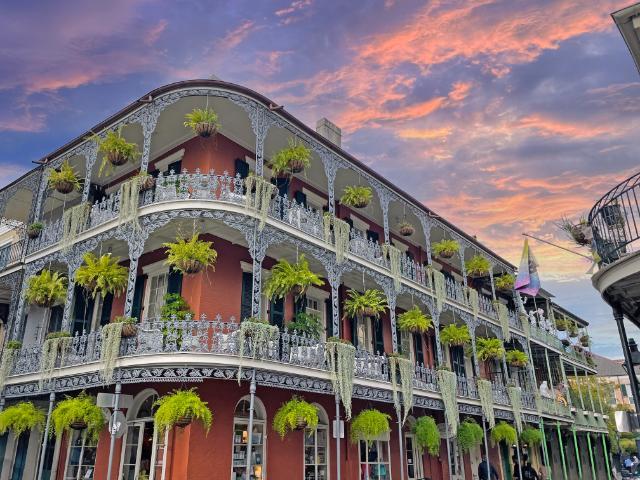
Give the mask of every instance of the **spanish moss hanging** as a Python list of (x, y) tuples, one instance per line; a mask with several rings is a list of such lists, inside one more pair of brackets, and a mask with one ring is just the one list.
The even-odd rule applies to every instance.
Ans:
[(394, 283), (395, 288), (398, 293), (401, 288), (401, 253), (399, 249), (392, 245), (386, 243), (382, 245), (383, 258), (387, 258), (388, 256), (390, 263), (390, 268)]
[[(259, 215), (260, 221), (258, 229), (263, 230), (270, 205), (271, 199), (275, 193), (276, 186), (264, 178), (253, 175), (249, 175), (245, 180), (246, 196), (245, 204), (247, 209), (254, 209)], [(251, 193), (255, 190), (255, 193)]]
[(63, 251), (67, 251), (81, 231), (85, 228), (91, 209), (90, 203), (85, 202), (79, 204), (64, 211), (62, 218), (62, 232), (61, 247)]
[(445, 415), (447, 423), (450, 428), (453, 435), (457, 433), (459, 418), (456, 395), (457, 391), (457, 377), (455, 373), (444, 369), (437, 370), (437, 381), (441, 394), (445, 410)]
[(504, 341), (508, 342), (511, 338), (508, 310), (506, 305), (498, 301), (493, 301), (494, 308), (496, 312), (498, 320), (502, 330), (503, 336)]
[(355, 347), (347, 343), (336, 341), (328, 341), (326, 344), (326, 356), (334, 393), (338, 394), (345, 409), (345, 416), (347, 420), (351, 420), (352, 400), (353, 382), (355, 363)]
[(134, 228), (138, 229), (139, 227), (138, 217), (139, 199), (141, 180), (142, 177), (138, 176), (134, 176), (134, 177), (124, 182), (120, 185), (119, 194), (120, 198), (119, 225), (130, 223)]
[(479, 295), (477, 290), (471, 287), (466, 286), (468, 287), (464, 287), (467, 301), (473, 313), (474, 319), (477, 319), (479, 311)]
[(5, 347), (0, 360), (0, 391), (3, 391), (6, 381), (12, 370), (15, 363), (15, 360), (21, 350)]
[(526, 339), (528, 340), (530, 339), (531, 331), (531, 327), (528, 316), (524, 314), (520, 313), (519, 318), (522, 325), (522, 328), (525, 334)]
[(66, 360), (68, 350), (71, 345), (73, 338), (69, 336), (57, 336), (59, 337), (50, 338), (45, 340), (42, 347), (40, 367), (41, 375), (39, 382), (40, 388), (41, 390), (45, 379), (50, 381), (55, 367), (58, 354), (60, 355), (60, 361), (59, 365), (63, 366)]
[(493, 428), (495, 424), (493, 393), (492, 384), (489, 380), (483, 379), (477, 379), (477, 385), (478, 393), (484, 415), (489, 425), (489, 428)]
[(350, 239), (350, 225), (345, 221), (337, 218), (330, 213), (326, 213), (323, 217), (323, 222), (324, 238), (327, 243), (331, 244), (331, 226), (333, 226), (333, 232), (335, 241), (336, 259), (337, 263), (341, 263), (345, 260), (346, 252), (348, 252)]
[(402, 423), (404, 424), (413, 406), (414, 399), (413, 392), (414, 375), (415, 371), (413, 362), (411, 360), (394, 355), (389, 357), (389, 364), (394, 404), (396, 411), (400, 411), (401, 406), (397, 390), (397, 374), (399, 371), (400, 377), (400, 382), (402, 397), (402, 402), (404, 406), (404, 414), (402, 418)]
[(436, 300), (436, 304), (438, 311), (442, 311), (442, 307), (444, 303), (446, 295), (446, 285), (445, 278), (443, 273), (437, 270), (432, 266), (428, 266), (429, 274), (430, 286), (432, 289)]
[(511, 403), (514, 416), (515, 420), (515, 424), (518, 432), (522, 432), (522, 391), (520, 387), (510, 386), (506, 388)]
[(326, 243), (331, 243), (331, 236), (332, 214), (328, 212), (326, 212), (323, 216), (323, 227), (324, 239)]
[(101, 367), (100, 374), (103, 381), (110, 382), (113, 378), (114, 367), (120, 351), (120, 346), (122, 335), (122, 330), (125, 324), (122, 322), (116, 322), (103, 325), (101, 333), (101, 348), (100, 355)]
[(277, 326), (269, 324), (263, 321), (259, 321), (248, 319), (241, 323), (238, 331), (239, 353), (239, 365), (237, 378), (239, 385), (241, 380), (242, 366), (242, 360), (245, 356), (245, 347), (248, 340), (250, 344), (249, 356), (254, 359), (261, 354), (267, 357), (271, 342), (277, 342), (279, 337), (279, 330)]

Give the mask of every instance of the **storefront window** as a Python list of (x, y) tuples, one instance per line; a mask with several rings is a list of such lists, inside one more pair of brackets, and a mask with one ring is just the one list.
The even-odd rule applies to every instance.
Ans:
[(359, 446), (360, 450), (360, 480), (391, 480), (390, 464), (389, 440), (376, 440), (367, 445), (365, 441), (361, 441)]
[(318, 409), (319, 422), (316, 430), (306, 430), (304, 440), (304, 480), (328, 480), (329, 476), (328, 469), (328, 418), (325, 411), (317, 405)]
[(89, 480), (94, 478), (94, 470), (97, 447), (97, 443), (86, 438), (86, 432), (82, 431), (74, 430), (72, 434), (68, 452), (67, 462), (64, 479), (67, 480)]
[(249, 398), (243, 398), (237, 405), (234, 416), (234, 427), (232, 443), (232, 461), (231, 480), (264, 480), (266, 471), (265, 446), (265, 425), (266, 417), (264, 408), (258, 398), (254, 399), (254, 415), (251, 439), (251, 461), (250, 478), (246, 479), (246, 472), (249, 434), (248, 430), (249, 418)]

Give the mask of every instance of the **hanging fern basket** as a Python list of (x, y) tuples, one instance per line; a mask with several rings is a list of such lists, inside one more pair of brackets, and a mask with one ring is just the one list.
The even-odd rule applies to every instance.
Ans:
[(194, 126), (194, 130), (197, 135), (203, 138), (209, 138), (217, 133), (217, 126), (215, 123), (205, 122), (199, 122)]
[(407, 237), (412, 236), (415, 232), (415, 228), (411, 224), (407, 222), (404, 222), (400, 224), (399, 228), (399, 232), (402, 236)]
[(121, 152), (117, 150), (112, 150), (106, 153), (107, 160), (114, 166), (121, 166), (125, 164), (129, 159)]
[(204, 270), (205, 264), (197, 260), (193, 259), (184, 259), (178, 261), (177, 264), (178, 268), (183, 272), (187, 274), (195, 274), (200, 272)]
[(187, 414), (178, 418), (175, 423), (175, 425), (181, 428), (184, 428), (191, 424), (193, 420), (193, 416), (191, 414)]
[(80, 431), (86, 429), (87, 427), (87, 422), (83, 420), (78, 420), (71, 422), (70, 425), (69, 425), (71, 429)]
[(60, 180), (53, 183), (52, 185), (56, 191), (62, 194), (66, 194), (70, 193), (75, 189), (75, 185), (72, 182), (64, 180)]

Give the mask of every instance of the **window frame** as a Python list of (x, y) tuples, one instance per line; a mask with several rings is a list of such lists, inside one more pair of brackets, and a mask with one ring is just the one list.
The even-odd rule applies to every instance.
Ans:
[(363, 466), (368, 467), (374, 465), (386, 465), (387, 471), (387, 475), (382, 480), (392, 480), (391, 462), (390, 441), (389, 433), (388, 433), (372, 441), (371, 444), (375, 443), (378, 453), (378, 461), (380, 457), (381, 445), (386, 445), (386, 462), (377, 461), (375, 462), (370, 462), (367, 455), (365, 455), (366, 460), (362, 463), (362, 447), (366, 448), (366, 454), (368, 454), (369, 447), (366, 441), (359, 441), (358, 462), (359, 469), (358, 478), (361, 480), (380, 480), (380, 475), (369, 476), (369, 469), (367, 468), (367, 477), (363, 477)]
[[(95, 445), (87, 445), (88, 442), (86, 430), (80, 431), (74, 430), (72, 434), (69, 437), (67, 444), (67, 457), (65, 461), (65, 467), (63, 476), (63, 480), (83, 480), (87, 476), (81, 476), (80, 477), (83, 465), (87, 467), (92, 467), (93, 471), (92, 472), (91, 479), (95, 479), (95, 460), (97, 457), (97, 450), (99, 441), (95, 442)], [(73, 445), (74, 437), (78, 439), (77, 435), (82, 437), (82, 443), (80, 447), (80, 453), (77, 464), (78, 470), (75, 476), (68, 475), (69, 471), (71, 456), (73, 449), (78, 447)], [(85, 450), (90, 448), (95, 448), (96, 454), (94, 457), (94, 461), (92, 465), (88, 464), (84, 465), (83, 462), (85, 454)]]
[[(160, 310), (164, 303), (163, 299), (167, 292), (169, 283), (170, 267), (166, 265), (164, 260), (162, 260), (143, 267), (143, 275), (147, 276), (145, 283), (144, 290), (141, 316), (146, 320), (150, 319), (149, 315), (151, 302), (151, 293), (153, 280), (159, 278), (157, 277), (165, 276), (164, 292), (160, 299)], [(157, 313), (159, 318), (160, 311), (159, 308)], [(156, 306), (158, 305), (158, 301), (156, 297)]]
[[(262, 467), (262, 474), (259, 480), (267, 480), (267, 447), (268, 435), (266, 411), (260, 399), (256, 396), (254, 399), (254, 410), (253, 427), (261, 426), (262, 430), (262, 460), (260, 464)], [(245, 445), (245, 453), (246, 451), (246, 443), (236, 443), (235, 438), (236, 425), (247, 426), (247, 434), (249, 434), (248, 429), (249, 417), (237, 416), (237, 410), (242, 401), (250, 401), (249, 394), (239, 399), (234, 409), (233, 416), (233, 430), (231, 450), (232, 456), (231, 461), (230, 476), (231, 480), (236, 480), (234, 473), (234, 469), (239, 467), (234, 465), (233, 455), (235, 454), (235, 447)], [(246, 454), (243, 462), (246, 467)], [(252, 450), (255, 445), (252, 440)], [(257, 465), (252, 463), (252, 466)]]

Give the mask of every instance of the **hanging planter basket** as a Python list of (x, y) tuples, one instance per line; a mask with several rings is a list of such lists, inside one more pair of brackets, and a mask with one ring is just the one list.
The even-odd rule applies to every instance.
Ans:
[(375, 311), (372, 307), (364, 307), (361, 311), (363, 316), (368, 317), (370, 317), (375, 316), (376, 312)]
[(121, 337), (126, 338), (134, 337), (137, 333), (137, 326), (134, 324), (126, 323), (128, 324), (123, 325), (121, 335)]
[(116, 150), (113, 150), (108, 152), (107, 153), (106, 155), (108, 160), (113, 166), (120, 166), (125, 164), (128, 160), (128, 158), (121, 152)]
[(290, 166), (291, 172), (295, 174), (300, 173), (304, 170), (305, 166), (305, 162), (303, 160), (299, 159), (292, 159), (290, 162)]
[(43, 228), (42, 225), (33, 226), (35, 225), (30, 225), (27, 229), (27, 234), (28, 238), (33, 239), (35, 239), (39, 237)]
[(298, 417), (296, 424), (296, 430), (303, 430), (307, 428), (308, 424), (308, 422), (302, 417)]
[(53, 184), (54, 189), (58, 192), (62, 194), (67, 194), (72, 192), (75, 188), (75, 187), (74, 183), (67, 181), (58, 181)]
[(83, 420), (78, 420), (71, 422), (69, 425), (70, 428), (74, 430), (83, 430), (87, 428), (87, 422)]
[(291, 292), (295, 297), (298, 297), (303, 294), (304, 290), (302, 286), (300, 285), (296, 285), (292, 287)]
[(182, 271), (187, 274), (195, 274), (200, 272), (205, 269), (205, 264), (197, 260), (191, 259), (185, 259), (177, 262), (177, 267)]
[(454, 255), (456, 253), (448, 251), (444, 251), (439, 254), (440, 258), (447, 259), (451, 259)]
[(217, 126), (215, 123), (205, 122), (200, 122), (195, 125), (194, 130), (197, 135), (203, 138), (209, 138), (217, 133)]
[(181, 417), (176, 420), (175, 425), (181, 428), (184, 428), (192, 423), (193, 417), (190, 413)]
[(353, 204), (354, 207), (360, 209), (365, 208), (369, 205), (370, 201), (368, 200), (363, 199), (359, 201), (358, 201)]
[(404, 222), (400, 224), (399, 228), (399, 232), (402, 236), (407, 237), (412, 236), (415, 232), (415, 228), (410, 224), (406, 222)]

